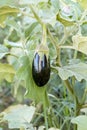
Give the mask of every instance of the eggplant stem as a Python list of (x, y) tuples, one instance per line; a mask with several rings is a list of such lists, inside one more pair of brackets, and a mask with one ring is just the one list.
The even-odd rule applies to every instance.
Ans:
[(42, 40), (41, 44), (46, 45), (46, 40), (47, 42), (46, 38), (47, 40), (47, 33), (46, 24), (43, 23), (43, 29)]

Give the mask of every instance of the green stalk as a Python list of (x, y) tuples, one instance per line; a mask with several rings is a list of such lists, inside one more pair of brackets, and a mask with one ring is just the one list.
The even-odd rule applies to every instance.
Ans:
[[(57, 44), (59, 43), (57, 43), (49, 30), (48, 28), (48, 32), (51, 42), (52, 40), (53, 47), (54, 45), (57, 53), (57, 56), (56, 61), (58, 66), (61, 66), (60, 53), (60, 48)], [(68, 80), (64, 80), (64, 82), (66, 86), (66, 87), (74, 98), (75, 98), (78, 103), (78, 101), (77, 96), (75, 94), (73, 88), (69, 82)]]
[(43, 104), (44, 114), (45, 122), (46, 130), (48, 130), (48, 121), (47, 117), (48, 119), (47, 114), (47, 110), (48, 106), (47, 108), (48, 105), (46, 99), (46, 97), (44, 96), (46, 96), (44, 92), (43, 99)]
[(20, 130), (25, 130), (25, 128), (24, 127), (20, 127)]
[(48, 97), (46, 90), (46, 88), (43, 95), (43, 104), (44, 114), (45, 122), (46, 130), (48, 130), (48, 126), (52, 127), (53, 126), (52, 123), (52, 117), (51, 112), (49, 115), (48, 112), (50, 107), (50, 103)]
[(41, 44), (46, 45), (47, 41), (47, 36), (46, 32), (47, 34), (46, 24), (43, 23), (43, 31), (42, 40)]
[(60, 49), (58, 44), (52, 35), (49, 29), (48, 30), (48, 34), (51, 41), (56, 50), (57, 55), (56, 60), (57, 61), (57, 65), (60, 66), (61, 62), (60, 64)]
[(42, 21), (35, 11), (34, 10), (32, 6), (33, 5), (29, 5), (29, 6), (31, 10), (34, 15), (34, 16), (41, 25), (43, 26), (43, 22)]
[[(64, 82), (66, 86), (66, 87), (69, 91), (73, 97), (75, 101), (76, 108), (75, 109), (75, 116), (77, 116), (79, 114), (81, 106), (79, 104), (78, 99), (74, 91), (73, 87), (68, 80), (69, 79), (65, 80), (64, 81)], [(61, 49), (58, 45), (57, 47), (58, 42), (57, 44), (56, 42), (51, 34), (49, 30), (48, 29), (48, 33), (51, 41), (52, 41), (53, 45), (53, 47), (54, 45), (57, 53), (57, 57), (56, 60), (57, 64), (55, 65), (59, 66), (63, 66), (61, 65), (60, 56), (60, 49)], [(74, 130), (77, 130), (77, 126), (75, 124)]]
[(58, 44), (52, 35), (48, 27), (47, 30), (49, 37), (52, 42), (52, 43), (56, 50), (56, 52), (59, 47)]
[(14, 57), (18, 59), (18, 56), (10, 52), (9, 52), (5, 55), (9, 55)]
[(64, 80), (64, 82), (67, 87), (67, 88), (73, 97), (74, 93), (73, 89), (68, 80)]

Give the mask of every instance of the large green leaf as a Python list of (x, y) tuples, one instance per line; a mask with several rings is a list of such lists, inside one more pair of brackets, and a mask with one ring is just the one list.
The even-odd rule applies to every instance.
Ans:
[(20, 0), (0, 0), (0, 6), (7, 6), (5, 5), (12, 6), (17, 6), (19, 1)]
[(78, 98), (78, 100), (81, 104), (82, 101), (83, 103), (85, 99), (84, 96), (85, 91), (86, 87), (86, 81), (82, 80), (84, 81), (78, 82), (77, 80), (74, 86), (74, 91)]
[[(20, 42), (13, 42), (6, 40), (4, 40), (4, 45), (8, 47), (21, 48), (22, 48), (22, 43)], [(15, 53), (16, 53), (16, 52), (15, 51)]]
[(87, 108), (83, 108), (82, 107), (81, 112), (85, 113), (86, 117), (87, 115)]
[(77, 124), (78, 128), (77, 126), (77, 130), (87, 130), (87, 116), (83, 115), (81, 115), (77, 117), (72, 119), (71, 122), (75, 124)]
[(48, 2), (48, 0), (22, 0), (18, 3), (23, 4), (38, 4), (40, 2)]
[[(44, 130), (45, 128), (45, 126), (41, 126), (37, 129), (40, 130)], [(59, 130), (59, 129), (52, 127), (47, 130)]]
[(30, 122), (32, 119), (35, 112), (35, 107), (31, 106), (30, 107), (26, 105), (17, 105), (9, 107), (6, 109), (6, 110), (1, 113), (2, 115), (3, 113), (3, 119), (2, 117), (3, 122), (7, 121), (8, 123), (8, 125), (10, 129), (19, 128), (23, 127), (24, 128), (30, 127)]
[[(33, 99), (34, 101), (38, 102), (42, 101), (44, 97), (44, 93), (46, 88), (44, 87), (38, 87), (34, 82), (32, 75), (32, 61), (33, 57), (32, 54), (33, 53), (29, 54), (29, 58), (28, 56), (24, 56), (20, 58), (20, 60), (21, 66), (17, 72), (18, 84), (19, 85), (22, 80), (25, 81), (26, 92), (26, 96), (29, 98)], [(16, 91), (17, 93), (17, 90)]]
[(52, 5), (54, 8), (55, 13), (58, 13), (60, 7), (59, 0), (51, 0)]
[(25, 37), (28, 37), (29, 38), (35, 28), (38, 24), (38, 22), (33, 22), (35, 23), (31, 23), (25, 30)]
[(80, 63), (75, 64), (61, 67), (54, 67), (57, 69), (58, 73), (62, 80), (65, 80), (72, 76), (76, 76), (75, 77), (78, 81), (82, 81), (80, 80), (85, 79), (87, 82), (87, 64), (83, 63), (80, 62)]
[(87, 9), (87, 0), (77, 0), (83, 9)]
[(3, 44), (2, 46), (0, 43), (0, 59), (4, 57), (5, 55), (9, 53), (8, 47), (7, 49)]
[(73, 48), (76, 49), (76, 50), (81, 52), (87, 55), (87, 37), (86, 36), (78, 35), (78, 34), (72, 37), (73, 44)]
[(64, 18), (59, 12), (56, 17), (56, 19), (60, 22), (65, 26), (71, 26), (76, 22), (74, 21), (73, 20)]
[(7, 23), (5, 24), (13, 28), (17, 31), (18, 36), (21, 37), (22, 33), (22, 31), (19, 24), (14, 20), (13, 19), (9, 20), (11, 19), (7, 19), (5, 23)]
[(4, 64), (0, 63), (0, 80), (3, 80), (4, 79), (8, 81), (9, 82), (11, 82), (13, 79), (15, 74), (15, 70), (14, 69), (11, 65), (7, 64)]
[(49, 130), (61, 130), (53, 127), (51, 128), (47, 129)]
[(13, 7), (7, 6), (2, 6), (4, 7), (0, 7), (0, 26), (3, 27), (5, 26), (5, 23), (4, 23), (7, 17), (9, 16), (13, 16), (19, 12), (19, 9)]

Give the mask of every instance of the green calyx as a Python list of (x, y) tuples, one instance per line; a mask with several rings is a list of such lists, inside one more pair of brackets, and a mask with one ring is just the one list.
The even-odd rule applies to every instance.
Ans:
[(39, 44), (41, 45), (38, 45), (35, 52), (37, 52), (41, 57), (44, 53), (48, 59), (49, 51), (49, 49), (47, 45)]

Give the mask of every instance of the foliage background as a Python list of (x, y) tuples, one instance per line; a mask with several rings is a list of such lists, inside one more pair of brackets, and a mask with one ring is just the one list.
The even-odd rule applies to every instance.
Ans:
[[(52, 120), (54, 125), (52, 127), (50, 124), (49, 128), (56, 127), (62, 130), (66, 128), (68, 130), (72, 129), (73, 130), (86, 130), (87, 128), (87, 107), (86, 101), (87, 85), (87, 12), (86, 8), (87, 8), (86, 0), (81, 1), (81, 0), (76, 1), (70, 0), (28, 0), (19, 0), (21, 1), (15, 0), (4, 0), (0, 2), (0, 87), (0, 106), (1, 116), (0, 114), (1, 129), (3, 129), (3, 123), (8, 120), (8, 125), (9, 129), (15, 128), (14, 129), (18, 128), (22, 129), (21, 126), (25, 129), (35, 129), (37, 126), (39, 130), (43, 129), (44, 121), (43, 117), (44, 115), (43, 110), (40, 103), (44, 103), (44, 99), (45, 101), (46, 108), (48, 103), (47, 94), (50, 100), (50, 106), (53, 112), (56, 117), (57, 125), (54, 120), (54, 115)], [(38, 88), (35, 84), (32, 78), (31, 70), (32, 62), (34, 56), (35, 50), (37, 45), (41, 43), (42, 37), (42, 28), (44, 22), (47, 28), (47, 45), (49, 48), (49, 52), (51, 64), (51, 76), (49, 81), (47, 85), (43, 88)], [(19, 114), (19, 123), (21, 117), (20, 109), (23, 109), (22, 113), (26, 109), (25, 117), (23, 116), (26, 120), (26, 125), (22, 125), (25, 123), (25, 119), (21, 121), (22, 123), (17, 124), (18, 120), (14, 116), (16, 108), (17, 109), (16, 113)], [(23, 108), (25, 107), (16, 104), (29, 104), (28, 108)], [(36, 114), (33, 119), (33, 114), (35, 114), (35, 110), (39, 111), (40, 109), (39, 116)], [(18, 105), (16, 107), (5, 109), (10, 105)], [(31, 118), (27, 117), (27, 113), (31, 113)], [(72, 125), (75, 123), (79, 126), (76, 129), (76, 125)], [(33, 106), (33, 109), (31, 110), (30, 106)], [(10, 125), (10, 119), (13, 120)], [(6, 114), (4, 116), (2, 110)], [(43, 94), (46, 90), (46, 95)], [(41, 108), (38, 110), (37, 106)], [(81, 114), (85, 112), (85, 115)], [(9, 110), (11, 115), (9, 115)], [(14, 126), (15, 120), (16, 122)]]

